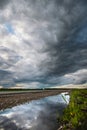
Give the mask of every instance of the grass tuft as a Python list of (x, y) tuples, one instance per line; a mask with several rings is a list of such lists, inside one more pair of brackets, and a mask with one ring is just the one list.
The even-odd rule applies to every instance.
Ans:
[(72, 90), (70, 96), (70, 102), (67, 108), (64, 110), (64, 114), (61, 120), (61, 122), (63, 125), (63, 130), (69, 130), (67, 129), (72, 130), (87, 130), (87, 89), (82, 90), (84, 89), (80, 90)]

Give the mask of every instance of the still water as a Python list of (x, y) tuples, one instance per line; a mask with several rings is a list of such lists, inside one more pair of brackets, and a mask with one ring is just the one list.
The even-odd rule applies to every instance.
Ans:
[(67, 105), (69, 102), (69, 95), (65, 94), (67, 93), (63, 93), (55, 96), (52, 96), (40, 99), (41, 100), (34, 100), (28, 103), (26, 103), (22, 105), (17, 106), (10, 109), (7, 109), (3, 111), (0, 111), (0, 130), (57, 130), (58, 126), (57, 117), (62, 115), (62, 113), (64, 109)]

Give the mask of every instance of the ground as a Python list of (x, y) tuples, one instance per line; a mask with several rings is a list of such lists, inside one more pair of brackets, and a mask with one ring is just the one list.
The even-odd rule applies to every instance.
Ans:
[(59, 94), (63, 92), (69, 92), (71, 91), (67, 89), (67, 90), (62, 89), (58, 89), (46, 90), (25, 90), (27, 91), (23, 90), (10, 90), (8, 89), (7, 91), (7, 89), (3, 91), (1, 89), (0, 94), (0, 110), (7, 109), (5, 108), (10, 108), (14, 106), (16, 106), (20, 104), (22, 104), (26, 102), (28, 102), (32, 100), (35, 100), (49, 96), (51, 96)]
[(62, 130), (87, 130), (87, 89), (84, 89), (80, 90), (72, 90), (70, 94), (70, 102), (68, 106), (64, 111), (63, 117), (62, 117), (59, 119), (58, 120), (60, 123), (61, 124), (59, 129)]

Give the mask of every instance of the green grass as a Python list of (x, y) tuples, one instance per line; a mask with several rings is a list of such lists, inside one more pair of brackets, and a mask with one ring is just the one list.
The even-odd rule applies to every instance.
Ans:
[(61, 122), (63, 125), (63, 130), (69, 130), (67, 129), (74, 130), (87, 130), (87, 89), (83, 90), (83, 89), (81, 90), (72, 90), (70, 96), (70, 102), (68, 106), (64, 111), (64, 114), (61, 120)]

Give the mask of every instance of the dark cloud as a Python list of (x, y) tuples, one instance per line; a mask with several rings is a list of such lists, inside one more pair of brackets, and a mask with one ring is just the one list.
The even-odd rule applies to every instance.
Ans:
[(0, 70), (0, 85), (5, 86), (3, 87), (8, 87), (16, 85), (15, 84), (12, 78), (12, 76), (13, 76), (11, 72), (3, 70)]
[(11, 1), (9, 0), (0, 0), (0, 9), (6, 8), (4, 7)]
[[(0, 59), (0, 68), (3, 70), (8, 72), (8, 71), (12, 73), (12, 81), (18, 84), (19, 83), (28, 83), (26, 84), (34, 83), (38, 84), (38, 83), (42, 86), (48, 86), (66, 84), (71, 84), (86, 83), (87, 79), (86, 80), (86, 74), (85, 77), (80, 74), (80, 78), (78, 80), (79, 75), (78, 74), (76, 78), (76, 74), (77, 72), (77, 75), (79, 70), (82, 74), (84, 69), (86, 70), (87, 68), (87, 32), (87, 1), (85, 0), (53, 0), (55, 1), (50, 0), (46, 0), (42, 1), (38, 0), (21, 0), (21, 2), (16, 0), (15, 2), (11, 2), (7, 1), (1, 1), (1, 6), (4, 7), (8, 2), (7, 13), (3, 11), (2, 11), (0, 16), (2, 20), (0, 27), (1, 27), (3, 33), (1, 33), (1, 39), (2, 39), (1, 43), (2, 45), (0, 51), (1, 52)], [(6, 21), (8, 24), (8, 33), (6, 30)], [(71, 73), (71, 79), (66, 77), (66, 75), (70, 75)], [(11, 33), (11, 28), (12, 28), (15, 33)], [(2, 55), (2, 53), (4, 54), (6, 55)]]
[[(64, 1), (62, 1), (60, 2), (61, 8), (62, 6), (68, 8), (66, 9), (71, 11), (67, 13), (67, 16), (71, 17), (66, 22), (66, 16), (60, 19), (64, 24), (65, 31), (64, 29), (63, 32), (62, 31), (60, 38), (59, 35), (57, 37), (59, 41), (60, 42), (50, 43), (52, 42), (47, 42), (46, 49), (45, 48), (44, 53), (48, 53), (48, 59), (44, 62), (40, 64), (41, 69), (39, 70), (44, 69), (44, 65), (46, 67), (47, 75), (51, 76), (54, 75), (65, 75), (63, 74), (74, 72), (80, 69), (87, 68), (87, 62), (86, 58), (87, 52), (87, 40), (86, 38), (84, 42), (84, 33), (83, 36), (81, 39), (80, 38), (80, 36), (78, 36), (79, 41), (76, 40), (78, 33), (82, 32), (83, 33), (82, 30), (84, 28), (86, 28), (87, 24), (84, 25), (84, 22), (87, 22), (86, 17), (87, 16), (86, 9), (83, 9), (84, 14), (80, 15), (79, 14), (77, 6), (78, 4), (78, 7), (82, 5), (79, 4), (84, 4), (81, 6), (86, 7), (87, 7), (87, 5), (86, 1), (80, 2), (82, 1), (70, 1), (66, 7), (66, 1), (64, 5)], [(74, 13), (76, 13), (77, 16), (78, 14), (78, 17), (75, 17)], [(77, 12), (74, 12), (74, 11), (73, 7), (74, 9), (75, 7)], [(72, 8), (70, 8), (70, 5), (72, 5)], [(80, 9), (80, 13), (82, 13), (81, 11), (81, 7)], [(71, 21), (72, 19), (73, 17), (73, 21)], [(70, 25), (69, 23), (70, 20)], [(49, 59), (50, 56), (50, 61)], [(59, 4), (59, 1), (58, 2)]]

